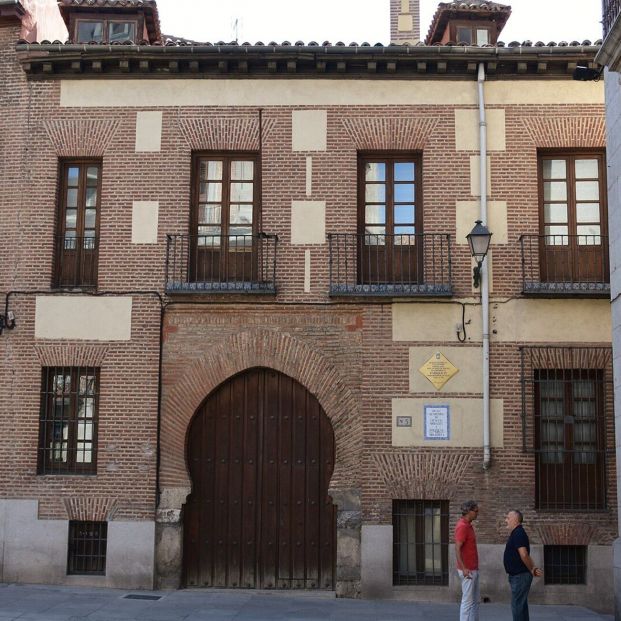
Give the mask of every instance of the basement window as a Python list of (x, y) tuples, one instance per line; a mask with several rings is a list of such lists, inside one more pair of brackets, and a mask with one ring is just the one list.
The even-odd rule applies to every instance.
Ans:
[(97, 521), (73, 521), (69, 521), (69, 534), (67, 575), (105, 575), (107, 544), (107, 522)]
[(582, 584), (586, 584), (587, 550), (587, 546), (555, 545), (546, 545), (544, 548), (544, 574), (545, 584), (573, 585)]

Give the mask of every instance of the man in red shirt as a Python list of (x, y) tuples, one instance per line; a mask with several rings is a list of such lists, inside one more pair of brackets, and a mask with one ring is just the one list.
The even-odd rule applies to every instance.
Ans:
[(475, 533), (472, 523), (478, 516), (479, 506), (474, 500), (464, 502), (461, 508), (462, 516), (455, 527), (455, 547), (457, 567), (462, 586), (462, 598), (460, 610), (460, 621), (479, 621), (480, 588), (479, 583), (478, 556)]

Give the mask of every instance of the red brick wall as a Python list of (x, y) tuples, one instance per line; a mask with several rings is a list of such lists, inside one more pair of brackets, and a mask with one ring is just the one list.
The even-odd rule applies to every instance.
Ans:
[[(310, 247), (312, 263), (311, 293), (304, 293), (304, 246), (290, 245), (290, 201), (305, 199), (305, 153), (291, 152), (291, 107), (264, 109), (262, 229), (280, 235), (276, 299), (212, 296), (187, 307), (173, 306), (167, 310), (164, 352), (162, 485), (177, 486), (187, 483), (183, 460), (186, 428), (194, 410), (217, 384), (247, 366), (270, 365), (296, 378), (316, 394), (335, 425), (338, 461), (332, 488), (360, 487), (366, 523), (390, 523), (391, 499), (403, 496), (450, 499), (453, 515), (462, 499), (476, 497), (489, 517), (478, 526), (482, 542), (500, 542), (503, 537), (502, 516), (508, 507), (521, 506), (541, 541), (565, 539), (588, 523), (590, 543), (609, 543), (616, 533), (614, 514), (552, 516), (534, 513), (534, 458), (521, 452), (518, 342), (492, 345), (491, 398), (504, 398), (504, 448), (495, 450), (492, 470), (482, 472), (482, 449), (407, 449), (391, 447), (391, 399), (409, 396), (408, 343), (393, 343), (391, 303), (365, 300), (337, 301), (328, 298), (328, 245)], [(103, 169), (99, 288), (103, 291), (163, 290), (166, 233), (188, 233), (192, 150), (258, 149), (258, 111), (246, 108), (203, 108), (165, 109), (161, 153), (135, 153), (135, 109), (60, 109), (58, 81), (26, 81), (10, 49), (16, 30), (0, 29), (0, 74), (4, 81), (2, 127), (0, 283), (2, 290), (46, 290), (50, 287), (59, 156), (101, 156)], [(117, 518), (152, 519), (154, 506), (159, 306), (153, 297), (135, 296), (131, 342), (117, 343), (34, 341), (34, 297), (20, 294), (11, 300), (19, 326), (0, 337), (0, 415), (4, 432), (0, 440), (0, 493), (7, 498), (40, 498), (42, 518), (112, 514)], [(313, 154), (313, 199), (327, 201), (327, 232), (356, 232), (357, 152), (384, 149), (422, 152), (425, 231), (455, 233), (455, 201), (473, 199), (470, 193), (470, 152), (455, 152), (454, 107), (414, 106), (328, 108), (328, 150)], [(507, 151), (492, 153), (492, 200), (507, 200), (509, 244), (493, 248), (494, 295), (501, 298), (519, 296), (522, 287), (518, 235), (538, 230), (537, 147), (603, 146), (603, 106), (506, 105)], [(36, 477), (40, 367), (80, 359), (101, 366), (100, 449), (98, 477)], [(159, 241), (153, 246), (131, 245), (131, 206), (133, 200), (159, 200)], [(466, 246), (453, 244), (453, 274), (457, 298), (472, 296), (470, 258)], [(612, 464), (609, 501), (613, 505)], [(466, 396), (480, 397), (479, 386)]]

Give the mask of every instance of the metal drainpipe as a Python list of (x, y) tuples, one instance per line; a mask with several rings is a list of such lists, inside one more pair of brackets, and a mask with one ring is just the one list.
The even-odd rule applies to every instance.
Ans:
[[(487, 266), (487, 261), (483, 261), (481, 272), (482, 339), (483, 347), (483, 437), (484, 457), (483, 466), (484, 470), (489, 469), (491, 464), (490, 418), (489, 358), (490, 349), (489, 330), (489, 274)], [(485, 71), (485, 63), (480, 63), (478, 69), (478, 89), (479, 111), (480, 146), (480, 219), (487, 227), (487, 125), (484, 93)]]

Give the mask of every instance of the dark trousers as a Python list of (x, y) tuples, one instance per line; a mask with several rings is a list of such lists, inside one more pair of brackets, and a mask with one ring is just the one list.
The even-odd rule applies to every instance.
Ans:
[(533, 577), (530, 573), (522, 573), (508, 577), (511, 590), (511, 606), (513, 617), (513, 621), (529, 621), (528, 596)]

